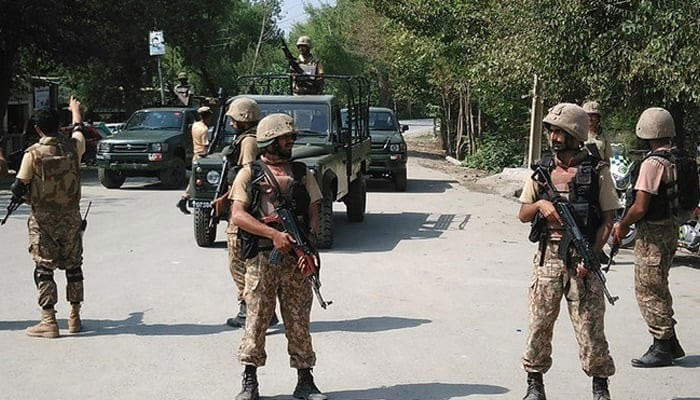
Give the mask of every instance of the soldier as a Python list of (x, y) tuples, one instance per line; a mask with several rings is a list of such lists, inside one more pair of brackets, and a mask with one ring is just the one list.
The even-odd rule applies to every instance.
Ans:
[(670, 268), (677, 247), (678, 233), (678, 225), (674, 217), (677, 205), (677, 175), (675, 166), (669, 159), (653, 154), (672, 150), (671, 140), (675, 135), (674, 121), (670, 113), (662, 108), (649, 108), (642, 113), (636, 126), (636, 137), (649, 142), (652, 152), (642, 161), (634, 188), (635, 192), (635, 200), (622, 221), (614, 227), (613, 240), (619, 243), (629, 230), (631, 224), (636, 224), (637, 234), (635, 245), (635, 292), (639, 308), (653, 338), (653, 343), (644, 355), (637, 359), (632, 359), (631, 364), (635, 367), (658, 367), (671, 365), (674, 359), (684, 357), (685, 353), (676, 337), (674, 314), (668, 280)]
[(178, 75), (178, 79), (179, 83), (173, 88), (173, 92), (176, 96), (179, 104), (186, 106), (191, 106), (192, 97), (194, 96), (194, 87), (188, 82), (188, 78), (186, 72), (180, 72)]
[[(242, 166), (249, 164), (258, 157), (258, 149), (256, 139), (256, 128), (261, 114), (258, 104), (252, 99), (245, 97), (235, 99), (229, 106), (226, 114), (231, 118), (231, 126), (238, 133), (235, 141), (231, 147), (231, 154), (226, 155), (230, 158), (230, 163), (236, 171)], [(227, 237), (229, 261), (229, 271), (238, 290), (239, 312), (235, 317), (227, 319), (227, 325), (237, 328), (245, 326), (246, 308), (243, 296), (245, 284), (245, 260), (241, 258), (237, 227), (230, 220), (227, 231)], [(223, 197), (215, 200), (213, 205), (217, 211), (231, 206), (232, 198), (232, 190)], [(278, 323), (277, 315), (273, 314), (270, 325), (274, 325)]]
[[(527, 178), (520, 199), (522, 204), (519, 213), (520, 222), (530, 222), (538, 218), (544, 218), (539, 235), (540, 245), (535, 257), (533, 277), (529, 292), (529, 333), (526, 350), (522, 357), (522, 364), (528, 375), (528, 388), (524, 400), (546, 400), (542, 375), (551, 368), (552, 340), (554, 325), (559, 313), (561, 298), (565, 298), (578, 343), (580, 359), (583, 371), (592, 378), (593, 400), (609, 400), (608, 377), (614, 375), (615, 369), (604, 333), (604, 318), (605, 306), (602, 285), (592, 274), (587, 273), (578, 254), (570, 253), (566, 260), (558, 258), (558, 251), (563, 232), (560, 218), (547, 195), (532, 178)], [(607, 165), (581, 147), (587, 138), (588, 120), (586, 113), (577, 104), (561, 103), (551, 109), (542, 122), (548, 131), (553, 155), (546, 155), (539, 163), (548, 167), (556, 190), (573, 203), (579, 225), (591, 244), (596, 255), (600, 252), (612, 227), (613, 213), (619, 206)]]
[(81, 196), (80, 159), (85, 150), (85, 139), (80, 130), (82, 120), (79, 102), (71, 96), (69, 104), (74, 126), (72, 138), (58, 133), (59, 125), (58, 113), (53, 109), (40, 109), (33, 118), (35, 130), (40, 137), (40, 141), (26, 150), (14, 183), (11, 188), (14, 198), (25, 198), (31, 206), (31, 214), (28, 221), (29, 239), (29, 250), (35, 263), (34, 278), (38, 291), (38, 302), (42, 310), (42, 320), (36, 325), (26, 329), (26, 335), (53, 339), (59, 336), (54, 307), (58, 300), (57, 287), (52, 274), (56, 268), (65, 270), (67, 282), (66, 295), (71, 307), (68, 322), (69, 333), (79, 332), (81, 328), (80, 309), (83, 298), (82, 247), (81, 220), (79, 205)]
[(603, 131), (601, 126), (602, 112), (599, 103), (595, 101), (590, 101), (583, 104), (583, 109), (588, 114), (589, 124), (588, 137), (585, 143), (588, 144), (594, 144), (596, 147), (600, 156), (604, 162), (609, 163), (612, 156), (612, 150), (609, 138), (603, 134)]
[[(209, 106), (201, 106), (197, 111), (201, 119), (192, 125), (191, 133), (193, 146), (193, 162), (199, 158), (203, 154), (207, 153), (209, 141), (208, 136), (208, 131), (213, 121), (213, 113)], [(181, 198), (175, 206), (184, 214), (190, 214), (190, 212), (187, 208), (187, 202), (190, 197), (191, 187), (189, 183)]]
[[(240, 228), (239, 234), (244, 238), (241, 244), (246, 261), (245, 287), (244, 296), (247, 306), (247, 319), (239, 353), (240, 362), (245, 366), (241, 391), (235, 400), (252, 400), (259, 399), (256, 369), (266, 363), (265, 332), (275, 307), (276, 298), (279, 298), (283, 321), (285, 325), (291, 367), (298, 369), (298, 382), (293, 394), (295, 398), (315, 400), (327, 399), (315, 385), (311, 370), (316, 360), (309, 329), (311, 308), (313, 297), (311, 286), (300, 269), (306, 266), (290, 253), (293, 241), (292, 236), (262, 222), (267, 217), (275, 214), (275, 209), (281, 202), (294, 204), (294, 212), (309, 232), (310, 238), (314, 238), (319, 229), (319, 202), (321, 198), (320, 190), (312, 173), (301, 163), (290, 162), (291, 154), (297, 131), (293, 118), (285, 114), (271, 114), (262, 119), (258, 126), (256, 135), (257, 145), (262, 150), (261, 159), (243, 168), (237, 175), (232, 188), (232, 222)], [(270, 251), (274, 247), (284, 255), (279, 265), (270, 265)]]
[[(324, 75), (324, 70), (323, 66), (318, 59), (314, 58), (311, 52), (312, 45), (311, 38), (307, 36), (300, 36), (296, 44), (299, 52), (297, 62), (306, 75)], [(302, 77), (293, 75), (293, 93), (296, 95), (317, 95), (322, 93), (323, 89), (323, 77)]]

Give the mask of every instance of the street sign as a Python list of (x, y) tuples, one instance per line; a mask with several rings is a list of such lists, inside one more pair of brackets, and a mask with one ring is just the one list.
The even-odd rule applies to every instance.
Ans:
[(149, 34), (149, 52), (151, 56), (163, 56), (165, 53), (165, 44), (163, 35), (163, 31), (151, 31)]

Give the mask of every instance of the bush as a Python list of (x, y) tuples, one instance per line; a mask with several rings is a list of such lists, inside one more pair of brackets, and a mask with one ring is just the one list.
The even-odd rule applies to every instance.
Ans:
[(513, 167), (521, 165), (523, 158), (522, 147), (514, 140), (496, 136), (485, 138), (475, 153), (469, 156), (463, 161), (463, 165), (472, 168), (482, 169), (492, 172), (497, 172), (506, 167)]

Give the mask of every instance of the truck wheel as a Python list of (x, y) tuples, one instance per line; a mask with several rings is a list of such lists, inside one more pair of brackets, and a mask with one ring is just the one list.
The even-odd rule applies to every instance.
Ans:
[(361, 222), (363, 221), (366, 208), (366, 181), (363, 174), (359, 174), (357, 178), (352, 182), (350, 184), (348, 194), (345, 201), (347, 208), (347, 217), (349, 222)]
[(332, 247), (333, 239), (333, 211), (332, 207), (333, 203), (333, 196), (325, 193), (323, 198), (320, 202), (320, 231), (317, 237), (316, 247), (320, 249), (328, 249)]
[(160, 174), (160, 179), (163, 185), (168, 188), (178, 188), (184, 186), (187, 180), (186, 173), (186, 166), (184, 160), (178, 157), (173, 160), (173, 163), (171, 167), (167, 169), (162, 170)]
[(201, 247), (212, 247), (216, 238), (216, 224), (209, 230), (210, 214), (210, 210), (203, 208), (194, 208), (194, 232), (197, 245)]
[(406, 169), (404, 169), (394, 174), (393, 180), (395, 186), (395, 190), (399, 192), (403, 192), (406, 191), (407, 187), (407, 173)]
[(101, 183), (105, 188), (112, 189), (116, 189), (121, 187), (125, 181), (125, 177), (119, 171), (102, 168), (98, 168), (98, 178)]

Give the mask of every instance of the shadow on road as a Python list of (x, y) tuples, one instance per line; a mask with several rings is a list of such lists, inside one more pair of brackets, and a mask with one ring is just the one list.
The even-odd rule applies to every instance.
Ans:
[[(409, 178), (407, 184), (407, 190), (400, 193), (443, 193), (449, 189), (459, 185), (458, 181), (454, 180), (426, 179), (419, 179)], [(395, 192), (394, 184), (390, 180), (384, 179), (369, 179), (367, 183), (367, 190), (370, 192)]]
[(679, 360), (674, 360), (674, 365), (685, 368), (696, 368), (700, 367), (700, 355), (691, 355), (683, 358)]
[(333, 247), (330, 252), (352, 253), (357, 252), (379, 252), (390, 251), (396, 247), (401, 240), (433, 239), (441, 236), (444, 231), (464, 229), (470, 219), (470, 214), (458, 216), (454, 214), (435, 214), (415, 212), (403, 212), (401, 213), (378, 213), (366, 214), (364, 221), (360, 224), (346, 223), (344, 218), (333, 218), (336, 225)]
[[(495, 395), (500, 395), (509, 392), (507, 388), (495, 385), (477, 384), (458, 384), (436, 383), (417, 383), (415, 384), (401, 384), (368, 389), (347, 390), (324, 393), (330, 398), (334, 400), (446, 400), (454, 398), (476, 395), (480, 396)], [(269, 400), (286, 400), (291, 397), (288, 395), (278, 395), (271, 397), (263, 397)]]
[[(83, 319), (83, 331), (77, 334), (61, 337), (85, 337), (119, 335), (152, 336), (188, 336), (211, 335), (233, 330), (223, 323), (214, 325), (200, 324), (144, 324), (143, 321), (144, 312), (135, 312), (129, 314), (128, 318), (121, 320), (99, 319)], [(11, 331), (18, 330), (23, 330), (36, 324), (38, 320), (29, 320), (27, 321), (0, 321), (0, 331), (5, 330)], [(63, 319), (58, 319), (59, 327), (65, 328), (67, 325), (67, 320)]]
[[(402, 329), (414, 328), (424, 324), (431, 323), (431, 320), (386, 316), (380, 317), (366, 317), (353, 320), (331, 321), (317, 321), (311, 322), (310, 327), (311, 333), (319, 333), (339, 331), (344, 332), (371, 333)], [(285, 332), (284, 327), (270, 331), (267, 335), (273, 335), (280, 334)]]
[(429, 159), (436, 160), (445, 160), (445, 156), (440, 154), (433, 153), (421, 151), (411, 150), (409, 145), (408, 154), (408, 158), (413, 157)]
[(686, 253), (677, 252), (677, 254), (673, 260), (672, 267), (686, 267), (694, 269), (700, 269), (700, 257), (690, 255)]

